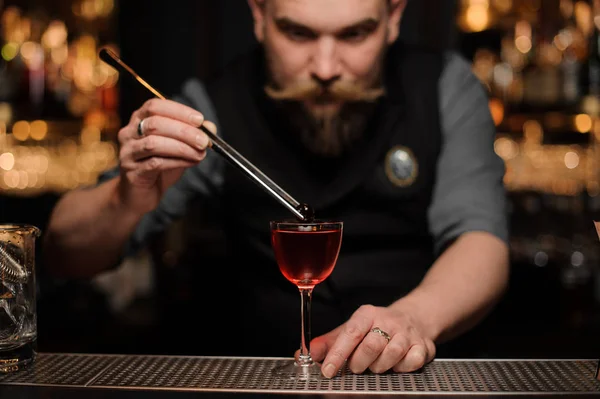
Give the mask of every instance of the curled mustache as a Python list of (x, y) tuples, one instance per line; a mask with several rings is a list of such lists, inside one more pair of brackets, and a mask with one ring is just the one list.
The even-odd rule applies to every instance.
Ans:
[(322, 100), (346, 102), (346, 101), (355, 102), (362, 101), (371, 103), (386, 93), (383, 87), (379, 87), (368, 89), (360, 87), (354, 83), (339, 80), (326, 87), (313, 80), (310, 80), (297, 83), (288, 87), (279, 89), (269, 85), (264, 88), (267, 95), (273, 99), (278, 100), (313, 100), (317, 101)]

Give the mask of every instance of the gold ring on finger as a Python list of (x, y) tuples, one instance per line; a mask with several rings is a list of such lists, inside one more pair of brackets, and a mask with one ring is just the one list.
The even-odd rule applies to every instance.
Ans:
[(388, 344), (391, 339), (391, 336), (387, 333), (378, 327), (375, 327), (371, 329), (371, 332), (376, 333), (380, 335), (386, 339)]

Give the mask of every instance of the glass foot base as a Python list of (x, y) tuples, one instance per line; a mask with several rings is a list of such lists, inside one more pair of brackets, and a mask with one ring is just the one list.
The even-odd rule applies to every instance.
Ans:
[(9, 373), (21, 370), (32, 364), (36, 356), (37, 348), (36, 340), (33, 340), (19, 347), (8, 350), (4, 350), (0, 351), (0, 374), (5, 373)]
[(302, 380), (318, 380), (325, 379), (321, 371), (321, 364), (315, 362), (305, 365), (301, 365), (294, 361), (289, 363), (282, 366), (279, 366), (273, 369), (273, 373), (277, 376), (281, 378), (287, 379)]

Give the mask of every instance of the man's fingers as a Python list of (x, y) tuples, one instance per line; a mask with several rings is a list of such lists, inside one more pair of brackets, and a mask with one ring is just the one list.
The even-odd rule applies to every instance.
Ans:
[(380, 356), (370, 365), (369, 369), (375, 373), (382, 373), (394, 367), (406, 354), (410, 347), (408, 339), (403, 334), (395, 334), (386, 346)]
[(331, 347), (323, 363), (323, 367), (322, 371), (325, 377), (329, 378), (333, 377), (342, 366), (370, 330), (372, 321), (368, 316), (369, 313), (368, 306), (363, 306), (345, 323), (335, 342)]
[[(203, 127), (207, 129), (210, 132), (216, 135), (217, 135), (217, 127), (214, 123), (209, 121), (205, 121), (202, 126)], [(210, 137), (209, 138), (207, 134), (208, 140), (207, 146), (209, 147), (212, 147), (212, 143)]]
[(156, 135), (153, 135), (131, 142), (131, 157), (133, 161), (139, 161), (151, 157), (170, 158), (182, 160), (190, 162), (200, 162), (205, 156), (205, 150), (201, 150), (194, 148), (183, 142), (169, 137), (165, 137)]
[(393, 368), (394, 372), (410, 372), (415, 371), (421, 368), (426, 364), (428, 356), (427, 351), (425, 345), (417, 344), (412, 346), (406, 354)]
[(433, 361), (436, 355), (436, 348), (435, 344), (431, 341), (427, 341), (425, 342), (427, 351), (427, 356), (426, 363)]
[(317, 362), (322, 362), (326, 356), (330, 349), (334, 343), (341, 330), (341, 326), (339, 326), (331, 331), (325, 334), (315, 338), (311, 342), (311, 355), (313, 359)]
[(204, 120), (203, 126), (205, 126), (208, 130), (214, 134), (217, 134), (217, 127), (213, 122), (206, 120), (205, 122)]
[[(202, 151), (208, 146), (209, 140), (208, 136), (199, 129), (182, 122), (162, 116), (152, 116), (145, 119), (143, 125), (143, 136), (154, 136), (152, 135), (168, 137), (184, 142), (190, 146)], [(138, 140), (137, 131), (133, 133)]]
[(195, 127), (201, 126), (204, 122), (204, 118), (203, 114), (192, 108), (178, 102), (170, 100), (154, 99), (150, 99), (142, 106), (138, 115), (140, 120), (153, 116), (161, 116), (177, 120)]
[[(322, 335), (311, 340), (310, 347), (311, 356), (313, 360), (320, 363), (324, 359), (339, 333), (342, 327), (343, 326), (338, 326), (338, 327), (325, 334)], [(297, 350), (293, 356), (297, 359), (301, 351)]]
[(348, 362), (348, 366), (351, 371), (356, 374), (359, 374), (365, 371), (382, 353), (388, 343), (386, 338), (378, 334), (369, 332), (360, 343), (351, 356)]

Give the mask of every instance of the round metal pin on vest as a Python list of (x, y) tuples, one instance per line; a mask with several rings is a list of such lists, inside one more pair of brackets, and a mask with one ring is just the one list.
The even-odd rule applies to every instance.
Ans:
[(388, 152), (385, 158), (385, 171), (387, 176), (391, 183), (399, 187), (407, 187), (413, 184), (418, 175), (418, 163), (414, 154), (408, 147), (402, 146), (393, 146)]

